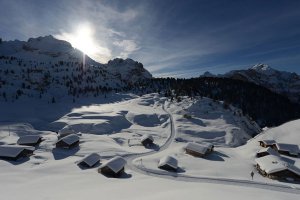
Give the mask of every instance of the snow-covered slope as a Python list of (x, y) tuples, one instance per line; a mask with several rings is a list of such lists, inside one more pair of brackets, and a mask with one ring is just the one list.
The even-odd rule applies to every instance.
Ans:
[[(227, 199), (251, 199), (261, 197), (274, 200), (285, 199), (297, 199), (299, 194), (288, 193), (277, 186), (275, 192), (250, 183), (241, 187), (239, 183), (210, 181), (209, 177), (220, 179), (225, 178), (249, 181), (249, 173), (253, 168), (253, 155), (257, 148), (256, 139), (243, 146), (236, 148), (231, 147), (243, 144), (250, 135), (258, 129), (255, 123), (240, 114), (238, 109), (232, 107), (225, 109), (221, 102), (217, 102), (207, 98), (197, 99), (182, 98), (182, 102), (173, 102), (157, 94), (150, 94), (139, 97), (135, 96), (127, 97), (117, 94), (111, 96), (94, 98), (81, 104), (77, 102), (68, 108), (66, 102), (59, 102), (51, 106), (44, 102), (36, 100), (31, 103), (31, 113), (26, 109), (21, 109), (25, 102), (18, 101), (8, 108), (6, 103), (0, 104), (0, 109), (6, 112), (0, 116), (0, 121), (11, 121), (0, 123), (0, 144), (15, 144), (19, 136), (39, 134), (44, 139), (30, 158), (17, 161), (8, 161), (0, 160), (0, 192), (2, 196), (9, 200), (20, 198), (33, 200), (50, 198), (61, 199), (80, 199), (88, 197), (97, 197), (101, 195), (108, 199), (181, 199), (185, 198), (194, 199), (199, 199), (199, 192), (203, 196), (213, 200), (222, 198), (226, 195)], [(183, 176), (208, 177), (208, 179), (196, 179), (194, 183), (184, 179), (179, 180), (171, 175), (164, 175), (166, 179), (158, 178), (149, 173), (140, 173), (130, 168), (130, 164), (124, 167), (126, 174), (120, 179), (114, 179), (108, 178), (98, 173), (96, 168), (82, 170), (77, 164), (83, 157), (91, 153), (97, 153), (101, 156), (100, 165), (113, 156), (120, 155), (126, 157), (143, 152), (153, 152), (152, 156), (144, 157), (135, 161), (135, 164), (161, 172), (157, 167), (159, 158), (165, 155), (172, 155), (178, 159), (180, 170), (179, 174)], [(38, 127), (51, 127), (56, 131), (72, 130), (80, 136), (79, 148), (68, 150), (55, 148), (55, 143), (58, 139), (56, 133), (48, 130), (37, 130), (31, 125), (27, 123), (15, 123), (21, 120), (34, 123)], [(182, 149), (187, 141), (204, 142), (211, 142), (215, 144), (215, 153), (204, 159), (193, 157), (185, 154)], [(139, 140), (143, 134), (150, 134), (154, 139), (155, 146), (151, 148), (146, 148), (141, 145)], [(175, 134), (175, 140), (171, 140), (170, 147), (160, 149), (172, 134)], [(255, 181), (271, 183), (275, 183), (256, 174)], [(294, 133), (297, 129), (291, 128), (289, 135), (293, 140), (298, 140)], [(271, 139), (278, 139), (285, 136), (279, 134), (279, 129), (277, 137)], [(293, 126), (285, 125), (281, 131)], [(173, 131), (171, 122), (174, 122), (175, 130)], [(299, 127), (295, 121), (293, 127)], [(282, 141), (286, 142), (291, 141), (287, 139)]]
[[(143, 158), (142, 164), (139, 158), (135, 160), (135, 165), (142, 169), (145, 168), (150, 172), (157, 174), (164, 174), (165, 171), (157, 168), (160, 158), (167, 156), (174, 156), (178, 161), (180, 176), (196, 178), (199, 177), (213, 178), (225, 180), (230, 179), (247, 180), (251, 179), (250, 174), (251, 170), (255, 173), (254, 180), (258, 182), (267, 183), (272, 183), (279, 182), (264, 177), (259, 174), (255, 168), (255, 157), (258, 150), (263, 149), (259, 145), (259, 141), (263, 139), (272, 139), (279, 143), (284, 143), (296, 145), (300, 146), (300, 135), (298, 134), (300, 129), (300, 120), (290, 122), (263, 132), (254, 138), (250, 139), (249, 138), (245, 139), (250, 130), (257, 130), (256, 125), (245, 119), (239, 118), (234, 124), (234, 115), (228, 114), (232, 111), (223, 111), (215, 102), (212, 109), (204, 102), (208, 100), (204, 100), (194, 104), (185, 101), (181, 104), (171, 104), (168, 109), (173, 115), (175, 123), (176, 135), (176, 139), (167, 150)], [(200, 143), (211, 143), (215, 145), (214, 151), (210, 154), (203, 158), (194, 157), (185, 153), (184, 148), (187, 142), (192, 141)], [(282, 156), (284, 160), (300, 168), (300, 158), (294, 158), (287, 156)], [(187, 119), (180, 117), (185, 114), (192, 117)], [(235, 145), (227, 141), (236, 142), (237, 147), (229, 147)], [(249, 139), (246, 143), (242, 144), (246, 139)], [(231, 132), (235, 129), (238, 132)], [(235, 140), (231, 141), (232, 136)]]
[(246, 70), (236, 70), (229, 72), (224, 75), (226, 77), (231, 78), (248, 81), (255, 83), (255, 84), (263, 86), (273, 91), (286, 96), (291, 100), (295, 102), (300, 102), (300, 77), (298, 74), (289, 72), (281, 71), (276, 70), (265, 64), (258, 64)]
[(119, 89), (128, 88), (137, 82), (152, 78), (152, 75), (145, 69), (141, 63), (128, 59), (124, 60), (118, 58), (108, 62), (107, 64), (100, 64), (90, 58), (77, 49), (73, 48), (69, 42), (55, 39), (52, 35), (43, 37), (31, 38), (26, 42), (22, 41), (3, 41), (0, 45), (0, 100), (11, 101), (24, 97), (32, 97), (43, 98), (51, 102), (53, 98), (57, 99), (68, 95), (72, 98), (91, 95), (97, 96), (106, 92), (112, 89)]

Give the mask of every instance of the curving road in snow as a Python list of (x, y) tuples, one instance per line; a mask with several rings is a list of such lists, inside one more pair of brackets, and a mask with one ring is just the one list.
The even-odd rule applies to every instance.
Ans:
[(147, 175), (163, 178), (171, 179), (180, 181), (197, 182), (205, 183), (222, 184), (237, 186), (249, 187), (277, 191), (291, 193), (300, 194), (300, 188), (290, 186), (281, 184), (277, 184), (265, 183), (253, 181), (233, 179), (223, 178), (201, 177), (189, 176), (178, 173), (159, 170), (150, 169), (143, 166), (134, 164), (133, 161), (137, 159), (141, 159), (146, 156), (152, 155), (165, 150), (171, 145), (174, 140), (175, 136), (175, 129), (173, 117), (171, 113), (165, 109), (165, 105), (161, 106), (165, 112), (169, 115), (170, 123), (170, 135), (166, 142), (156, 151), (152, 151), (144, 153), (136, 154), (132, 154), (125, 157), (127, 164), (130, 169), (134, 171), (142, 174)]

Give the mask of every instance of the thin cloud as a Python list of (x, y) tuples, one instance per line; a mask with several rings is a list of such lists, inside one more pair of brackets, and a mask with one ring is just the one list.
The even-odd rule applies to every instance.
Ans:
[(136, 42), (132, 40), (122, 40), (120, 41), (115, 41), (113, 44), (116, 46), (121, 48), (120, 57), (125, 58), (126, 58), (131, 54), (139, 49), (139, 48)]

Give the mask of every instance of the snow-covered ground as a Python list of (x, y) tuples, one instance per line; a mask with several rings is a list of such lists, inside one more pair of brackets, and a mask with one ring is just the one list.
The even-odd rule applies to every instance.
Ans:
[[(33, 102), (26, 107), (22, 101), (15, 102), (15, 104), (1, 103), (0, 108), (3, 112), (0, 117), (0, 144), (15, 144), (19, 136), (30, 134), (40, 134), (45, 139), (30, 158), (17, 161), (8, 161), (0, 160), (0, 195), (6, 199), (81, 199), (89, 197), (93, 198), (118, 199), (199, 199), (199, 197), (214, 199), (226, 198), (224, 199), (251, 199), (255, 198), (270, 199), (299, 199), (299, 192), (278, 187), (276, 190), (247, 183), (239, 184), (238, 181), (249, 181), (251, 172), (253, 168), (255, 152), (260, 148), (257, 141), (261, 139), (274, 139), (279, 142), (293, 143), (299, 145), (299, 121), (291, 122), (277, 128), (270, 129), (248, 141), (252, 134), (259, 131), (258, 126), (246, 117), (240, 117), (237, 108), (225, 109), (221, 103), (205, 98), (192, 100), (184, 98), (178, 103), (169, 101), (165, 98), (157, 94), (151, 94), (140, 96), (115, 94), (104, 99), (91, 99), (85, 102), (48, 104), (42, 105), (37, 102)], [(83, 156), (94, 152), (99, 153), (102, 157), (100, 164), (111, 157), (117, 155), (123, 155), (131, 161), (130, 155), (138, 157), (134, 162), (136, 166), (158, 172), (158, 177), (154, 174), (138, 171), (130, 162), (126, 168), (126, 175), (120, 179), (108, 178), (96, 172), (98, 168), (86, 169), (81, 169), (76, 164)], [(188, 141), (203, 142), (212, 142), (215, 146), (215, 152), (206, 158), (196, 158), (185, 154), (182, 148)], [(64, 131), (71, 130), (80, 135), (80, 143), (79, 148), (68, 150), (55, 149), (57, 134), (53, 131)], [(172, 155), (177, 158), (179, 162), (181, 179), (171, 176), (159, 176), (160, 172), (166, 173), (157, 168), (158, 159), (165, 155)], [(147, 149), (140, 144), (139, 139), (144, 134), (152, 135), (156, 145), (152, 148)], [(272, 180), (266, 179), (256, 173), (253, 180), (261, 183), (284, 184)], [(196, 177), (221, 179), (225, 182), (185, 179), (185, 177)], [(225, 184), (227, 179), (238, 180), (233, 184)], [(299, 159), (295, 158), (295, 164), (298, 165)], [(285, 183), (294, 187), (299, 186)], [(139, 157), (139, 153), (145, 153)]]

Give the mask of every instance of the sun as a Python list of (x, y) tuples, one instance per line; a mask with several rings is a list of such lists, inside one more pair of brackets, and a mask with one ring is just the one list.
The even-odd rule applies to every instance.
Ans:
[(105, 46), (103, 41), (96, 33), (94, 26), (90, 23), (79, 23), (75, 26), (74, 26), (72, 31), (71, 32), (67, 32), (61, 29), (61, 33), (54, 36), (58, 39), (64, 40), (69, 42), (72, 46), (73, 47), (83, 52), (84, 56), (83, 57), (84, 59), (86, 54), (87, 55), (91, 58), (99, 62), (106, 62), (111, 59), (111, 50), (107, 47)]
[(73, 47), (74, 47), (80, 50), (84, 53), (88, 55), (93, 55), (98, 52), (97, 48), (96, 43), (94, 40), (94, 32), (92, 28), (86, 25), (82, 25), (77, 28), (77, 30), (71, 35), (73, 36), (69, 38), (69, 40)]

